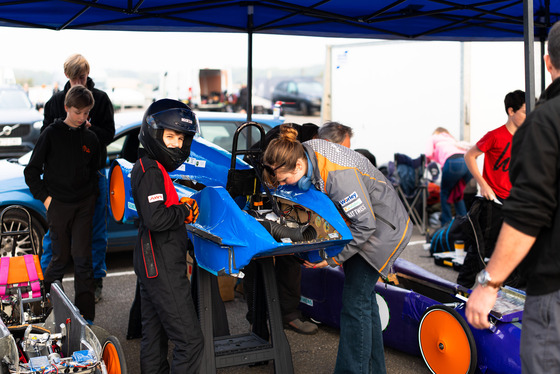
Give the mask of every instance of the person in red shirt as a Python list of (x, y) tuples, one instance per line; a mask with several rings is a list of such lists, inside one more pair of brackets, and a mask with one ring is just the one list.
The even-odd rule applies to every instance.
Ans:
[[(526, 117), (525, 102), (525, 93), (519, 89), (507, 94), (504, 99), (505, 109), (509, 119), (505, 124), (485, 134), (465, 155), (465, 163), (480, 187), (480, 198), (475, 199), (469, 211), (469, 215), (472, 220), (474, 236), (469, 235), (465, 239), (466, 256), (457, 278), (457, 283), (468, 288), (472, 287), (475, 283), (477, 273), (485, 268), (486, 264), (483, 260), (490, 257), (493, 252), (503, 220), (502, 209), (502, 204), (509, 194), (512, 187), (509, 177), (509, 170), (513, 135), (523, 123)], [(518, 288), (524, 287), (526, 281), (516, 269), (506, 281), (507, 285)], [(483, 174), (480, 173), (476, 160), (481, 154), (485, 154), (484, 161)]]
[[(511, 183), (509, 179), (509, 166), (511, 155), (511, 146), (513, 135), (522, 124), (526, 118), (525, 93), (520, 90), (516, 90), (507, 94), (504, 101), (505, 105), (505, 109), (508, 116), (507, 122), (502, 126), (490, 131), (479, 140), (465, 155), (465, 161), (468, 168), (480, 187), (480, 195), (489, 200), (498, 199), (501, 203), (509, 196), (509, 192), (511, 188)], [(485, 155), (484, 161), (483, 174), (480, 173), (476, 160), (481, 154)]]

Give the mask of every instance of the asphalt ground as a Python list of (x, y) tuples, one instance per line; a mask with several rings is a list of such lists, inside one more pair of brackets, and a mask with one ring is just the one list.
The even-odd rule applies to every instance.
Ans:
[[(131, 251), (120, 253), (108, 253), (107, 258), (108, 275), (104, 282), (103, 299), (97, 304), (95, 323), (104, 328), (119, 339), (124, 350), (128, 368), (131, 374), (140, 372), (139, 349), (140, 339), (126, 340), (129, 312), (134, 297), (136, 277), (133, 272)], [(339, 331), (326, 325), (320, 325), (318, 333), (310, 336), (299, 334), (291, 330), (284, 330), (290, 345), (295, 373), (332, 373), (335, 365), (338, 345)], [(455, 281), (457, 273), (450, 268), (435, 265), (432, 257), (423, 249), (424, 237), (416, 233), (407, 247), (400, 256), (444, 278)], [(409, 355), (386, 347), (385, 352), (387, 372), (397, 374), (430, 373), (421, 357)], [(241, 293), (236, 292), (234, 300), (225, 302), (231, 334), (239, 334), (248, 332), (250, 327), (245, 318), (247, 306)], [(242, 366), (220, 369), (217, 373), (274, 373), (274, 366), (271, 361), (268, 365), (254, 367)], [(65, 278), (64, 286), (73, 301), (72, 278), (69, 273)]]

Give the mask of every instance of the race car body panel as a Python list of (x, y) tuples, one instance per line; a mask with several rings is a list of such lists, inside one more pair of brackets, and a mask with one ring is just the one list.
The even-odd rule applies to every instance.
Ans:
[[(294, 187), (286, 186), (276, 189), (269, 195), (263, 190), (255, 194), (274, 203), (279, 209), (249, 208), (246, 196), (238, 196), (234, 199), (226, 189), (231, 163), (230, 153), (197, 136), (192, 143), (190, 157), (176, 170), (169, 174), (180, 197), (192, 197), (197, 201), (200, 214), (196, 223), (186, 226), (193, 244), (198, 265), (214, 274), (224, 274), (237, 275), (253, 258), (297, 253), (313, 262), (337, 255), (352, 238), (350, 231), (332, 201), (324, 194), (314, 189), (304, 192)], [(118, 159), (113, 162), (109, 176), (110, 205), (113, 216), (117, 222), (132, 223), (138, 216), (130, 188), (130, 175), (133, 164), (123, 159)], [(252, 169), (241, 157), (236, 157), (235, 170)]]

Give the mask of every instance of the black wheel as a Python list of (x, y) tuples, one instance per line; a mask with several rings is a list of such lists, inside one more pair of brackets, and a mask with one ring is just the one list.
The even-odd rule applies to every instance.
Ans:
[[(32, 226), (31, 231), (33, 236), (34, 248), (33, 248), (30, 234), (21, 235), (14, 237), (3, 237), (1, 242), (0, 257), (12, 256), (12, 249), (13, 241), (16, 240), (15, 251), (16, 256), (32, 254), (42, 255), (42, 242), (45, 231), (42, 225), (34, 218), (32, 218)], [(17, 209), (12, 209), (3, 216), (2, 228), (2, 232), (17, 231), (26, 230), (28, 227), (28, 218), (26, 213)]]
[(438, 374), (442, 373), (449, 374), (474, 374), (477, 366), (477, 353), (476, 346), (472, 332), (466, 322), (456, 310), (444, 305), (434, 305), (426, 310), (420, 322), (418, 333), (419, 346), (423, 358), (426, 364), (432, 373)]
[(310, 115), (310, 111), (308, 106), (307, 104), (302, 102), (300, 105), (300, 108), (302, 115), (306, 115), (304, 116)]
[(128, 373), (124, 351), (118, 339), (114, 335), (110, 335), (106, 330), (96, 325), (89, 326), (101, 344), (102, 350), (102, 359), (106, 366), (108, 374), (124, 374)]

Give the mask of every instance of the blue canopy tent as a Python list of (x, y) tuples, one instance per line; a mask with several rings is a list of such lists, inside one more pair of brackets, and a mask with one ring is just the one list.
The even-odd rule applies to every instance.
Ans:
[(476, 2), (472, 0), (290, 0), (281, 1), (275, 0), (194, 0), (0, 0), (0, 26), (43, 28), (55, 30), (74, 29), (103, 30), (211, 32), (227, 32), (248, 33), (248, 111), (250, 120), (252, 77), (252, 35), (256, 33), (356, 38), (473, 41), (503, 41), (524, 40), (526, 47), (526, 76), (527, 108), (529, 112), (534, 101), (534, 86), (533, 45), (534, 38), (544, 43), (550, 26), (560, 18), (560, 1), (544, 0), (489, 0)]

